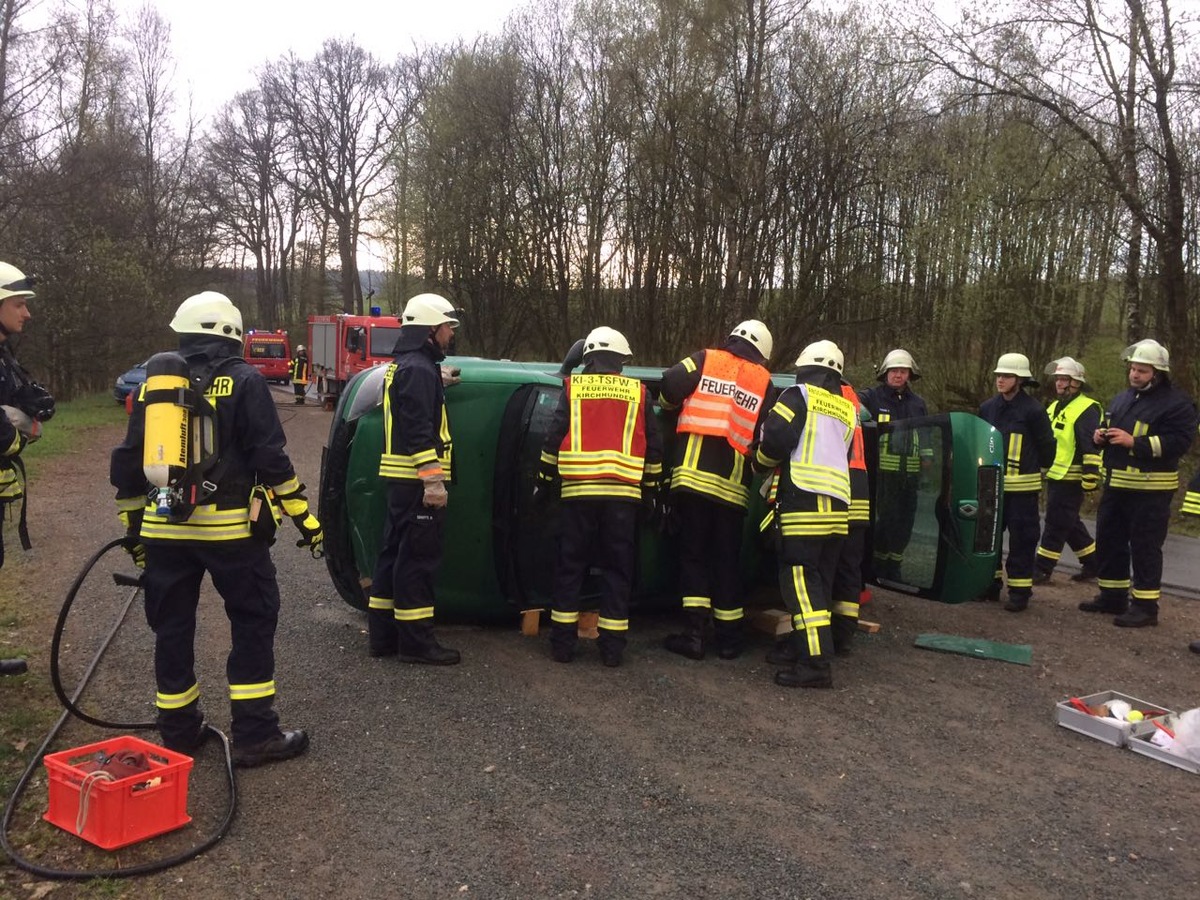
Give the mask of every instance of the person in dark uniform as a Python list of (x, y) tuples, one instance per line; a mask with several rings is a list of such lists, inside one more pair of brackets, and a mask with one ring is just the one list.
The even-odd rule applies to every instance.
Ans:
[(781, 594), (791, 616), (793, 649), (790, 665), (775, 673), (775, 683), (785, 687), (832, 688), (830, 658), (834, 651), (832, 627), (832, 587), (843, 540), (847, 537), (851, 491), (848, 458), (858, 420), (854, 404), (842, 395), (841, 378), (844, 365), (842, 352), (832, 341), (824, 340), (808, 345), (796, 360), (798, 383), (782, 392), (764, 422), (755, 454), (755, 466), (761, 470), (778, 470), (778, 485), (771, 523), (777, 548)]
[(1035, 584), (1048, 584), (1065, 544), (1069, 544), (1081, 565), (1081, 571), (1071, 576), (1071, 581), (1086, 581), (1096, 578), (1096, 544), (1080, 516), (1084, 494), (1099, 487), (1100, 456), (1092, 442), (1092, 435), (1100, 423), (1101, 408), (1098, 402), (1082, 393), (1086, 386), (1086, 371), (1081, 364), (1069, 356), (1050, 362), (1045, 371), (1053, 377), (1057, 396), (1047, 409), (1056, 443), (1055, 459), (1046, 474), (1047, 489), (1045, 520), (1036, 558)]
[(368, 653), (374, 657), (396, 656), (405, 662), (453, 666), (461, 661), (460, 651), (440, 645), (434, 633), (435, 578), (442, 559), (445, 515), (448, 501), (447, 483), (452, 481), (452, 441), (444, 394), (447, 375), (441, 363), (449, 349), (459, 322), (459, 312), (446, 298), (426, 292), (412, 297), (404, 307), (393, 362), (387, 368), (384, 385), (384, 444), (378, 475), (389, 483), (388, 516), (370, 590), (368, 616)]
[(912, 382), (921, 377), (913, 356), (907, 351), (898, 347), (887, 354), (877, 369), (878, 386), (860, 391), (859, 398), (879, 427), (879, 447), (874, 489), (874, 513), (876, 521), (872, 534), (871, 569), (876, 577), (901, 581), (904, 552), (910, 541), (917, 511), (918, 493), (922, 465), (928, 465), (933, 450), (917, 446), (916, 430), (897, 434), (890, 431), (888, 424), (929, 415), (924, 399), (912, 391)]
[(1092, 440), (1103, 449), (1104, 488), (1097, 516), (1098, 596), (1078, 605), (1081, 611), (1115, 614), (1114, 624), (1121, 627), (1154, 626), (1158, 621), (1162, 571), (1162, 547), (1168, 531), (1171, 501), (1179, 485), (1178, 467), (1197, 431), (1197, 412), (1192, 399), (1169, 381), (1169, 352), (1155, 340), (1143, 340), (1125, 349), (1122, 358), (1127, 363), (1129, 388), (1114, 399)]
[(291, 364), (291, 378), (295, 395), (295, 405), (305, 405), (305, 396), (311, 376), (311, 369), (305, 345), (298, 345)]
[(281, 730), (275, 706), (274, 640), (281, 601), (270, 551), (279, 509), (291, 518), (302, 535), (298, 544), (319, 555), (323, 538), (320, 522), (310, 513), (304, 491), (285, 450), (286, 439), (265, 377), (241, 358), (242, 316), (225, 295), (210, 290), (187, 298), (178, 308), (170, 326), (179, 336), (179, 354), (185, 364), (190, 390), (203, 397), (193, 409), (211, 414), (216, 437), (215, 458), (206, 460), (203, 482), (215, 483), (215, 490), (201, 489), (199, 494), (159, 500), (145, 469), (145, 445), (158, 437), (147, 433), (147, 407), (154, 403), (176, 402), (180, 389), (160, 389), (153, 358), (129, 419), (126, 438), (112, 453), (110, 475), (122, 521), (127, 527), (127, 549), (137, 564), (144, 567), (145, 615), (155, 635), (155, 667), (159, 732), (166, 748), (189, 754), (207, 738), (194, 664), (194, 640), (201, 583), (206, 571), (223, 600), (231, 628), (232, 645), (227, 659), (234, 765), (248, 767), (294, 757), (306, 751), (310, 739), (304, 730)]
[(698, 351), (664, 372), (659, 399), (663, 410), (679, 409), (676, 446), (670, 477), (671, 515), (678, 528), (680, 590), (685, 621), (684, 631), (666, 636), (664, 644), (668, 650), (699, 661), (705, 654), (705, 637), (711, 625), (719, 658), (734, 659), (745, 649), (739, 559), (745, 516), (749, 505), (752, 470), (749, 457), (752, 442), (776, 394), (766, 366), (774, 346), (770, 332), (760, 320), (748, 320), (737, 325), (719, 348)]
[(636, 560), (637, 517), (644, 500), (655, 497), (662, 468), (662, 443), (649, 392), (639, 380), (620, 374), (632, 352), (623, 334), (605, 325), (592, 330), (584, 341), (582, 374), (568, 376), (545, 439), (540, 460), (538, 500), (545, 496), (556, 479), (562, 481), (558, 555), (552, 597), (551, 653), (555, 662), (570, 663), (575, 657), (583, 580), (590, 565), (601, 569), (598, 646), (605, 667), (621, 666), (629, 623), (629, 611)]
[[(53, 397), (32, 379), (15, 358), (10, 340), (13, 335), (20, 334), (31, 317), (27, 301), (35, 296), (32, 289), (37, 280), (35, 276), (28, 277), (11, 264), (0, 262), (0, 408), (0, 517), (17, 503), (21, 503), (18, 530), (23, 547), (30, 549), (24, 514), (24, 470), (20, 455), (26, 446), (40, 438), (43, 423), (53, 416), (55, 409)], [(0, 675), (17, 675), (26, 671), (28, 665), (23, 658), (0, 659)], [(0, 519), (0, 569), (4, 564), (4, 535)]]
[[(994, 371), (997, 394), (980, 405), (979, 415), (1004, 437), (1006, 461), (1003, 483), (1003, 526), (1008, 532), (1008, 553), (1005, 562), (1009, 598), (1003, 608), (1011, 613), (1027, 610), (1032, 592), (1036, 551), (1040, 533), (1039, 498), (1042, 485), (1042, 469), (1049, 467), (1054, 459), (1056, 446), (1049, 418), (1041, 404), (1025, 392), (1024, 387), (1037, 387), (1025, 355), (1018, 353), (1001, 354)], [(1001, 587), (1000, 570), (986, 596), (990, 599), (998, 599)]]

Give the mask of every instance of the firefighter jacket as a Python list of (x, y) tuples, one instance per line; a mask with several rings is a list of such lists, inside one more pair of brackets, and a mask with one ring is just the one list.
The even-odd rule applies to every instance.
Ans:
[(866, 463), (863, 431), (862, 426), (862, 406), (860, 397), (851, 385), (843, 383), (841, 387), (842, 396), (853, 404), (855, 412), (855, 425), (848, 463), (849, 468), (850, 490), (849, 522), (853, 525), (864, 525), (870, 522), (870, 486)]
[(220, 460), (216, 491), (179, 522), (157, 514), (151, 486), (144, 473), (145, 385), (139, 391), (130, 414), (125, 441), (111, 453), (110, 482), (117, 489), (117, 506), (123, 514), (143, 510), (141, 537), (143, 542), (200, 545), (250, 539), (250, 495), (256, 485), (265, 485), (279, 496), (296, 495), (301, 488), (285, 448), (286, 440), (267, 381), (260, 372), (240, 357), (237, 341), (209, 336), (181, 335), (180, 351), (193, 369), (216, 366), (204, 395), (215, 409), (216, 452)]
[(379, 476), (386, 479), (416, 481), (420, 479), (419, 470), (424, 466), (439, 463), (447, 481), (452, 481), (452, 442), (439, 363), (445, 357), (430, 340), (415, 349), (398, 352), (386, 371), (384, 387), (384, 448), (380, 459)]
[(1011, 401), (998, 394), (988, 399), (981, 405), (979, 415), (1001, 433), (1004, 439), (1006, 460), (1003, 488), (1006, 493), (1027, 493), (1040, 491), (1042, 484), (1041, 470), (1049, 467), (1055, 459), (1056, 444), (1048, 415), (1040, 403), (1019, 388)]
[(584, 373), (567, 378), (546, 438), (541, 456), (542, 478), (553, 477), (555, 471), (562, 480), (561, 495), (563, 500), (594, 498), (641, 501), (643, 488), (656, 488), (662, 469), (662, 440), (648, 391), (639, 380), (616, 373), (584, 369)]
[[(26, 440), (4, 414), (0, 411), (0, 505), (20, 499), (24, 492), (17, 465), (17, 459), (26, 445)], [(0, 343), (0, 405), (17, 406), (17, 393), (20, 383), (20, 370), (6, 340)]]
[[(758, 433), (777, 394), (757, 351), (742, 338), (732, 337), (722, 349), (698, 351), (664, 372), (660, 390), (660, 403), (665, 411), (681, 407), (670, 479), (671, 490), (694, 493), (723, 504), (745, 510), (749, 504), (752, 473), (746, 429), (753, 435)], [(717, 420), (723, 420), (728, 427), (718, 426)]]
[[(879, 384), (859, 392), (860, 401), (881, 427), (891, 422), (926, 416), (928, 412), (924, 399), (915, 393), (907, 386), (899, 392), (884, 384)], [(881, 430), (879, 438), (879, 470), (917, 475), (920, 470), (922, 457), (932, 459), (932, 448), (921, 448), (918, 444), (918, 434), (914, 429), (898, 433), (885, 433)]]
[(1200, 516), (1200, 470), (1198, 470), (1189, 483), (1185, 495), (1180, 511), (1185, 514), (1191, 515)]
[(1080, 482), (1085, 477), (1098, 478), (1101, 458), (1093, 443), (1093, 433), (1100, 426), (1101, 408), (1098, 402), (1080, 393), (1064, 401), (1055, 399), (1047, 409), (1056, 443), (1055, 457), (1046, 475), (1049, 480), (1068, 482)]
[(291, 363), (291, 379), (294, 384), (307, 385), (311, 377), (311, 367), (307, 355), (302, 354), (294, 357)]
[(847, 534), (851, 493), (848, 457), (852, 446), (857, 418), (853, 404), (842, 396), (815, 384), (801, 383), (784, 390), (771, 409), (761, 431), (761, 440), (756, 450), (755, 463), (759, 468), (779, 468), (776, 520), (782, 538), (817, 538)]
[(1133, 447), (1129, 449), (1109, 444), (1103, 450), (1103, 470), (1105, 486), (1112, 488), (1146, 491), (1174, 491), (1179, 487), (1178, 468), (1180, 459), (1189, 449), (1197, 429), (1197, 411), (1191, 399), (1164, 378), (1142, 392), (1130, 388), (1117, 396), (1109, 407), (1104, 427), (1120, 428), (1133, 436)]

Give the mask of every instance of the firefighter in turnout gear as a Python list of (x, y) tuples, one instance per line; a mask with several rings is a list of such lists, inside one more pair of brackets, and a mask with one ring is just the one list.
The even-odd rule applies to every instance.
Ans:
[(291, 361), (291, 378), (295, 395), (295, 405), (305, 405), (305, 396), (311, 376), (311, 368), (305, 345), (299, 345), (296, 349), (296, 354)]
[[(31, 547), (26, 526), (24, 468), (20, 455), (26, 446), (40, 438), (43, 423), (53, 416), (55, 409), (54, 399), (46, 390), (32, 380), (14, 356), (10, 338), (22, 332), (26, 323), (32, 318), (27, 302), (35, 296), (32, 289), (38, 280), (35, 276), (27, 276), (11, 264), (0, 262), (0, 568), (4, 565), (3, 519), (12, 504), (20, 503), (18, 535), (25, 550)], [(26, 671), (27, 665), (24, 659), (0, 659), (0, 675), (17, 675)]]
[(841, 394), (842, 353), (835, 343), (825, 340), (808, 345), (797, 359), (797, 384), (783, 391), (767, 415), (755, 455), (755, 466), (765, 470), (778, 468), (779, 481), (771, 528), (776, 539), (781, 593), (792, 618), (794, 651), (792, 664), (776, 673), (775, 682), (785, 687), (832, 688), (830, 657), (834, 651), (831, 606), (833, 581), (843, 540), (847, 537), (851, 488), (848, 460), (857, 423), (856, 407)]
[(546, 498), (556, 478), (562, 480), (558, 556), (552, 596), (551, 652), (556, 661), (569, 664), (575, 656), (583, 579), (590, 565), (600, 568), (599, 648), (604, 666), (618, 667), (623, 659), (636, 558), (637, 514), (644, 501), (654, 501), (662, 471), (662, 442), (649, 394), (641, 381), (620, 374), (631, 352), (624, 335), (604, 325), (591, 331), (584, 342), (582, 374), (568, 376), (543, 446), (536, 497)]
[[(1042, 471), (1054, 462), (1056, 445), (1049, 418), (1040, 403), (1025, 392), (1024, 387), (1037, 387), (1025, 355), (1018, 353), (1001, 354), (994, 371), (997, 394), (981, 405), (979, 415), (1002, 434), (1005, 444), (1006, 463), (1003, 484), (1003, 526), (1008, 532), (1008, 553), (1005, 563), (1009, 597), (1003, 608), (1011, 612), (1023, 612), (1031, 599), (1036, 551), (1040, 532), (1039, 497), (1042, 485)], [(999, 599), (1001, 572), (997, 570), (995, 581), (986, 596), (990, 599)]]
[(1045, 521), (1036, 559), (1035, 584), (1047, 584), (1061, 556), (1063, 544), (1069, 544), (1081, 565), (1081, 571), (1070, 577), (1074, 581), (1092, 580), (1096, 574), (1096, 545), (1079, 515), (1085, 492), (1095, 491), (1099, 487), (1100, 456), (1091, 440), (1100, 422), (1101, 410), (1099, 403), (1083, 394), (1087, 379), (1083, 365), (1069, 356), (1050, 362), (1044, 371), (1053, 378), (1057, 397), (1047, 409), (1056, 443), (1056, 454), (1047, 474)]
[(859, 396), (862, 404), (879, 425), (879, 455), (874, 487), (874, 511), (877, 522), (873, 531), (872, 570), (878, 578), (901, 580), (903, 556), (910, 540), (916, 515), (921, 467), (930, 465), (932, 450), (918, 447), (916, 431), (897, 434), (890, 431), (890, 423), (929, 415), (924, 399), (912, 391), (912, 382), (921, 377), (913, 357), (907, 350), (897, 348), (887, 354), (877, 369), (878, 385), (860, 392)]
[(1157, 625), (1162, 573), (1162, 548), (1168, 529), (1171, 501), (1179, 485), (1178, 467), (1181, 458), (1189, 449), (1197, 429), (1197, 411), (1190, 397), (1170, 383), (1168, 350), (1154, 340), (1143, 340), (1127, 348), (1121, 357), (1128, 365), (1128, 389), (1114, 398), (1092, 440), (1103, 449), (1103, 491), (1097, 516), (1098, 596), (1079, 605), (1081, 611), (1115, 614), (1114, 624), (1125, 628)]
[(766, 366), (773, 349), (772, 335), (762, 321), (750, 320), (738, 324), (719, 348), (698, 351), (664, 372), (659, 400), (664, 410), (679, 409), (676, 448), (670, 476), (671, 515), (678, 528), (680, 590), (685, 621), (683, 633), (669, 635), (664, 641), (667, 650), (698, 660), (705, 656), (705, 635), (712, 629), (719, 658), (732, 659), (740, 655), (744, 647), (742, 596), (739, 572), (739, 552), (749, 500), (752, 471), (749, 457), (751, 445), (776, 395)]
[(369, 595), (369, 655), (377, 657), (398, 655), (403, 662), (451, 666), (460, 662), (460, 653), (437, 642), (433, 628), (435, 605), (434, 583), (443, 553), (444, 525), (448, 500), (447, 484), (453, 481), (451, 428), (446, 409), (441, 363), (451, 346), (460, 313), (445, 297), (426, 292), (409, 299), (402, 313), (400, 335), (384, 381), (384, 446), (378, 476), (389, 481), (388, 517)]
[[(194, 639), (201, 582), (206, 571), (224, 602), (233, 641), (227, 660), (234, 764), (245, 768), (302, 754), (310, 742), (304, 730), (281, 731), (275, 708), (274, 641), (281, 599), (270, 554), (275, 528), (286, 513), (303, 535), (297, 546), (308, 546), (318, 556), (323, 536), (284, 448), (286, 440), (266, 379), (241, 357), (242, 323), (240, 311), (222, 294), (207, 290), (182, 302), (170, 326), (178, 335), (184, 375), (176, 384), (169, 376), (149, 375), (134, 404), (124, 442), (112, 452), (110, 474), (121, 519), (127, 530), (127, 549), (137, 564), (144, 567), (145, 615), (155, 635), (158, 729), (166, 748), (192, 753), (207, 736), (194, 664)], [(174, 420), (183, 426), (183, 446), (194, 446), (192, 426), (215, 434), (215, 458), (187, 461), (179, 484), (185, 487), (170, 506), (160, 504), (154, 458), (173, 445), (169, 435), (156, 433), (156, 422), (167, 422), (153, 407), (187, 405)], [(203, 478), (189, 479), (190, 471), (203, 466)], [(180, 429), (176, 428), (173, 446), (180, 447)]]

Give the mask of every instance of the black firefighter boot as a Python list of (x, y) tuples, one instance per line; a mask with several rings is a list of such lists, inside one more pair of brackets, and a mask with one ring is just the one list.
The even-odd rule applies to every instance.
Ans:
[(795, 665), (797, 658), (797, 651), (792, 632), (788, 633), (776, 638), (775, 643), (765, 656), (765, 661), (769, 664), (784, 667), (791, 667)]
[(1119, 627), (1134, 628), (1158, 625), (1158, 609), (1159, 605), (1157, 601), (1137, 601), (1132, 603), (1127, 611), (1115, 617), (1113, 621), (1114, 625)]
[(368, 612), (368, 652), (370, 657), (380, 657), (395, 656), (399, 651), (399, 633), (393, 610), (389, 609), (378, 609), (370, 608)]
[(578, 641), (578, 626), (574, 623), (564, 623), (554, 622), (551, 627), (550, 641), (552, 658), (558, 663), (570, 663), (574, 660)]
[(1090, 601), (1083, 601), (1078, 604), (1078, 609), (1084, 612), (1120, 615), (1126, 612), (1129, 607), (1128, 597), (1119, 591), (1114, 592), (1102, 588), (1100, 592)]
[(400, 661), (408, 663), (416, 663), (445, 666), (459, 664), (461, 657), (459, 651), (441, 646), (435, 637), (432, 624), (423, 622), (398, 622)]
[(731, 660), (740, 657), (745, 649), (745, 638), (742, 620), (723, 621), (717, 618), (714, 623), (714, 641), (718, 657), (723, 660)]
[(835, 656), (849, 656), (853, 648), (853, 642), (857, 629), (857, 619), (850, 616), (834, 614), (831, 621), (832, 640)]
[(669, 651), (694, 660), (703, 660), (705, 655), (704, 638), (704, 632), (710, 611), (702, 608), (689, 608), (684, 610), (685, 622), (685, 628), (683, 632), (668, 635), (664, 640), (664, 647)]
[(792, 638), (796, 649), (796, 661), (792, 667), (779, 670), (775, 675), (774, 680), (776, 684), (791, 688), (832, 688), (831, 666), (828, 659), (821, 657), (812, 657), (808, 655), (807, 646), (801, 647), (801, 642), (807, 642), (806, 636), (801, 632), (793, 632)]
[(1082, 582), (1087, 582), (1095, 580), (1098, 574), (1094, 559), (1095, 553), (1089, 555), (1080, 561), (1081, 567), (1080, 571), (1071, 575), (1070, 580), (1077, 583)]

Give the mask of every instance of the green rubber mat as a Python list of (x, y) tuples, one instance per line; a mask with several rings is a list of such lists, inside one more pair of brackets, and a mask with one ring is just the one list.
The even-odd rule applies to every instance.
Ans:
[(1028, 666), (1032, 666), (1032, 646), (1027, 644), (1009, 644), (983, 639), (933, 633), (919, 634), (914, 643), (918, 647), (943, 652), (959, 654), (978, 658), (993, 659)]

